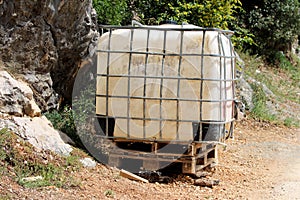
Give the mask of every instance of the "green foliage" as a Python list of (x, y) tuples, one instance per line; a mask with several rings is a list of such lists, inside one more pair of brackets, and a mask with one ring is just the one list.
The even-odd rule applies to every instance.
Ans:
[(6, 153), (7, 149), (5, 149), (6, 145), (9, 145), (6, 143), (8, 143), (10, 135), (9, 131), (5, 128), (4, 129), (0, 129), (0, 178), (6, 171), (7, 167), (7, 163), (3, 161), (8, 158), (7, 157)]
[(96, 94), (95, 86), (96, 82), (93, 82), (84, 89), (80, 91), (78, 96), (74, 97), (72, 103), (74, 118), (77, 127), (77, 131), (79, 129), (85, 129), (86, 124), (88, 119), (92, 116), (94, 116), (95, 110), (95, 92)]
[(293, 58), (297, 60), (294, 62), (298, 63), (294, 66), (288, 58), (283, 54), (279, 52), (278, 51), (275, 55), (275, 59), (278, 63), (276, 64), (278, 65), (280, 69), (284, 70), (289, 76), (292, 81), (293, 81), (292, 84), (298, 86), (296, 85), (300, 83), (300, 69), (298, 65), (299, 65), (299, 58)]
[(169, 6), (169, 4), (176, 2), (175, 0), (165, 1), (167, 0), (151, 0), (153, 1), (145, 0), (136, 0), (132, 1), (128, 0), (129, 4), (131, 4), (130, 9), (131, 7), (131, 10), (134, 14), (136, 19), (142, 23), (148, 25), (156, 25), (160, 23), (161, 21), (166, 20), (159, 17), (164, 13), (168, 13), (172, 12)]
[(300, 125), (298, 121), (293, 118), (289, 117), (287, 117), (284, 121), (284, 123), (283, 124), (288, 127), (299, 127)]
[(275, 115), (270, 114), (266, 106), (267, 98), (261, 86), (257, 84), (251, 84), (251, 86), (253, 90), (253, 101), (254, 107), (251, 114), (254, 118), (266, 121), (275, 122), (273, 121), (277, 120)]
[(136, 14), (140, 19), (142, 23), (149, 24), (158, 24), (165, 20), (174, 20), (181, 24), (182, 22), (186, 22), (192, 24), (203, 27), (211, 27), (224, 29), (228, 29), (230, 23), (236, 20), (234, 14), (241, 10), (241, 2), (238, 0), (219, 1), (213, 0), (203, 1), (205, 0), (184, 0), (180, 1), (176, 0), (155, 0), (153, 1), (140, 0), (136, 1), (133, 1), (133, 5), (132, 8)]
[(131, 14), (129, 10), (128, 11), (127, 1), (125, 0), (93, 0), (93, 6), (95, 9), (98, 15), (98, 23), (100, 24), (119, 25), (123, 24), (129, 21), (130, 20), (127, 20), (131, 18)]
[(105, 191), (104, 194), (105, 196), (110, 198), (114, 198), (115, 194), (115, 192), (113, 190), (109, 189)]
[(78, 146), (82, 146), (80, 139), (77, 134), (76, 126), (74, 122), (74, 113), (70, 106), (66, 106), (61, 110), (52, 110), (45, 113), (45, 116), (50, 120), (53, 125), (54, 128), (63, 132), (67, 134)]
[(233, 42), (236, 47), (241, 49), (245, 45), (253, 45), (253, 35), (248, 30), (238, 23), (236, 16), (243, 11), (240, 0), (230, 0), (226, 1), (218, 0), (210, 0), (206, 1), (202, 0), (154, 0), (150, 1), (146, 0), (116, 0), (112, 1), (106, 0), (93, 0), (93, 4), (98, 14), (98, 20), (100, 24), (128, 25), (132, 19), (135, 19), (146, 25), (156, 25), (166, 20), (175, 20), (180, 24), (184, 22), (198, 26), (205, 27), (210, 27), (224, 29), (231, 29), (238, 32), (233, 37)]
[(255, 35), (249, 31), (250, 30), (246, 28), (241, 21), (237, 20), (236, 21), (230, 24), (230, 29), (233, 30), (234, 30), (234, 34), (231, 38), (231, 40), (235, 48), (239, 51), (244, 51), (248, 48), (257, 46), (257, 45), (254, 40)]
[(95, 103), (96, 85), (95, 81), (91, 81), (87, 86), (74, 94), (72, 105), (73, 109), (74, 116), (74, 120), (77, 129), (77, 133), (85, 147), (95, 158), (101, 161), (107, 160), (107, 147), (103, 138), (99, 137), (103, 132), (100, 127), (96, 117), (95, 116), (95, 112), (96, 108)]
[(254, 48), (254, 53), (258, 53), (266, 56), (267, 60), (274, 63), (274, 57), (277, 51), (283, 51), (285, 52), (289, 50), (291, 42), (293, 42), (294, 38), (299, 34), (300, 26), (300, 5), (298, 0), (264, 0), (260, 5), (249, 12), (246, 17), (246, 23), (249, 29), (255, 36), (255, 41), (257, 44), (256, 48)]
[(205, 1), (201, 0), (195, 0), (191, 1), (171, 1), (168, 5), (172, 13), (162, 13), (160, 17), (165, 19), (172, 18), (177, 21), (181, 23), (182, 22), (186, 22), (197, 25), (203, 27), (211, 27), (225, 29), (229, 29), (229, 23), (235, 20), (234, 13), (239, 9), (241, 9), (241, 4), (239, 0), (218, 1), (214, 0), (209, 0)]
[[(38, 187), (54, 185), (54, 186), (61, 187), (75, 186), (79, 184), (79, 181), (69, 176), (69, 173), (79, 169), (81, 166), (77, 155), (71, 155), (68, 157), (61, 157), (56, 154), (47, 151), (37, 152), (29, 143), (24, 141), (6, 129), (0, 129), (0, 149), (1, 165), (0, 169), (1, 175), (11, 176), (16, 179), (17, 182), (25, 187)], [(24, 178), (31, 177), (37, 177), (38, 175), (42, 178), (34, 180), (28, 180)]]
[(263, 84), (272, 91), (275, 96), (271, 101), (275, 101), (280, 106), (276, 108), (276, 116), (270, 114), (266, 106), (266, 102), (271, 97), (266, 97), (260, 84), (253, 83), (251, 86), (254, 91), (253, 103), (255, 104), (255, 109), (249, 114), (254, 118), (260, 120), (271, 121), (271, 122), (283, 124), (287, 126), (299, 126), (299, 119), (293, 114), (285, 111), (285, 106), (289, 107), (300, 103), (299, 92), (299, 79), (292, 78), (294, 77), (300, 76), (300, 68), (294, 65), (292, 65), (290, 60), (286, 56), (281, 53), (277, 55), (278, 60), (281, 60), (282, 64), (278, 63), (278, 67), (270, 66), (265, 66), (262, 57), (255, 57), (245, 53), (239, 51), (239, 54), (245, 63), (245, 77), (252, 77), (257, 81)]

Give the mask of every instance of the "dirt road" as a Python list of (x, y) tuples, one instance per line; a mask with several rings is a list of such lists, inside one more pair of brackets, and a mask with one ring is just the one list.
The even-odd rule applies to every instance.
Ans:
[[(220, 177), (225, 176), (223, 179), (226, 183), (231, 178), (227, 176), (234, 176), (233, 181), (227, 183), (232, 185), (232, 187), (241, 187), (240, 196), (237, 196), (239, 190), (235, 190), (231, 188), (236, 198), (247, 199), (300, 199), (300, 129), (290, 129), (252, 122), (247, 121), (238, 125), (236, 129), (236, 139), (228, 142), (228, 149), (222, 153), (227, 154), (221, 157), (223, 161), (222, 165), (226, 166), (226, 168), (231, 165), (234, 168), (228, 169), (228, 174), (224, 173), (220, 174)], [(245, 178), (243, 184), (238, 184), (234, 184), (234, 180), (237, 181), (242, 179), (234, 175), (234, 169), (237, 169), (242, 175)], [(244, 184), (246, 187), (240, 186)]]
[(221, 148), (219, 154), (219, 164), (212, 173), (211, 178), (220, 179), (220, 184), (212, 188), (202, 187), (196, 186), (192, 184), (188, 176), (179, 176), (177, 180), (169, 184), (151, 183), (141, 183), (129, 180), (119, 176), (119, 172), (115, 169), (107, 168), (100, 164), (94, 169), (83, 169), (72, 176), (82, 179), (82, 185), (78, 187), (64, 189), (60, 188), (50, 187), (35, 189), (26, 189), (21, 187), (9, 180), (2, 180), (0, 185), (2, 190), (9, 190), (9, 196), (13, 199), (51, 199), (55, 200), (60, 199), (123, 199), (229, 199), (275, 199), (290, 200), (300, 199), (300, 129), (292, 129), (284, 127), (277, 127), (273, 125), (251, 121), (244, 121), (238, 123), (235, 129), (235, 140), (228, 140), (226, 149)]
[[(274, 188), (273, 193), (272, 193), (276, 199), (300, 199), (300, 149), (299, 144), (294, 147), (286, 150), (284, 154), (285, 155), (281, 155), (276, 159), (279, 163), (280, 169), (278, 176), (278, 183)], [(300, 129), (298, 129), (296, 133), (298, 143), (299, 141), (300, 143)], [(281, 166), (280, 162), (282, 162)]]

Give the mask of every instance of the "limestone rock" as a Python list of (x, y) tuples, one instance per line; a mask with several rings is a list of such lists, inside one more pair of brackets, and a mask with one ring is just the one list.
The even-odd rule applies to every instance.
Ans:
[(89, 158), (82, 158), (84, 159), (80, 159), (80, 161), (84, 167), (91, 168), (92, 168), (96, 167), (96, 163), (93, 159)]
[(0, 128), (7, 128), (15, 133), (38, 149), (46, 150), (50, 150), (59, 154), (64, 155), (69, 155), (73, 148), (69, 145), (64, 143), (60, 136), (58, 131), (53, 128), (50, 121), (46, 117), (42, 116), (43, 117), (37, 117), (31, 118), (27, 117), (14, 117), (10, 119), (0, 119)]
[[(53, 84), (46, 84), (53, 86), (56, 92), (65, 97), (71, 96), (73, 83), (76, 73), (82, 62), (94, 53), (98, 37), (96, 13), (92, 6), (92, 0), (78, 1), (52, 0), (34, 1), (2, 0), (0, 4), (0, 59), (5, 63), (6, 67), (18, 74), (23, 74), (34, 73), (43, 75), (47, 75), (51, 74)], [(41, 99), (43, 99), (43, 95), (50, 96), (51, 89), (41, 93)], [(40, 82), (36, 87), (44, 87)]]
[(248, 82), (243, 78), (241, 78), (237, 83), (236, 85), (238, 98), (240, 100), (244, 103), (247, 110), (251, 111), (254, 107), (253, 100), (252, 102), (253, 94), (253, 90)]
[(57, 108), (59, 103), (59, 95), (54, 91), (52, 87), (53, 85), (52, 79), (50, 75), (50, 73), (44, 74), (31, 73), (27, 73), (23, 75), (22, 74), (23, 79), (28, 83), (29, 83), (33, 92), (34, 97), (39, 107), (44, 111), (55, 108)]
[(25, 83), (21, 81), (14, 79), (8, 72), (4, 71), (0, 71), (0, 112), (14, 115), (19, 116), (27, 115), (32, 117), (41, 115), (41, 111), (38, 106), (35, 102), (33, 97), (33, 93), (30, 87)]

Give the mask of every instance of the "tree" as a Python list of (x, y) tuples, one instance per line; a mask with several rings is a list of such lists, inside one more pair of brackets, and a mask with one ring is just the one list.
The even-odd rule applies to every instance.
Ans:
[(243, 47), (244, 43), (251, 44), (253, 43), (252, 36), (245, 28), (238, 23), (236, 17), (238, 13), (243, 11), (240, 0), (161, 0), (111, 0), (93, 0), (94, 6), (98, 14), (98, 19), (100, 24), (128, 25), (133, 17), (135, 19), (146, 25), (157, 25), (166, 20), (176, 20), (180, 25), (183, 21), (197, 26), (218, 28), (225, 29), (231, 29), (238, 32), (232, 38), (236, 47), (241, 48)]
[(246, 19), (247, 28), (255, 35), (255, 41), (258, 45), (252, 49), (254, 53), (265, 55), (268, 60), (272, 62), (277, 52), (280, 51), (286, 52), (290, 50), (290, 46), (291, 44), (299, 33), (300, 27), (300, 9), (299, 0), (264, 0), (256, 5), (252, 7), (246, 15), (245, 19)]
[(122, 25), (130, 21), (132, 15), (129, 9), (127, 2), (127, 0), (93, 0), (93, 6), (95, 9), (97, 13), (98, 17), (98, 23), (101, 24), (118, 25)]

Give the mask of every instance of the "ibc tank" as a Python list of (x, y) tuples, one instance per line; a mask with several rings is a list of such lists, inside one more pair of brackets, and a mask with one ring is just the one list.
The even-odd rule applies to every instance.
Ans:
[[(113, 121), (113, 129), (109, 135), (115, 138), (138, 139), (166, 141), (176, 140), (183, 141), (190, 141), (194, 139), (193, 123), (224, 124), (233, 121), (233, 111), (235, 66), (235, 58), (231, 42), (227, 32), (216, 29), (206, 29), (191, 25), (162, 25), (160, 26), (126, 27), (105, 27), (109, 30), (100, 37), (98, 45), (96, 108), (96, 114), (105, 121), (106, 127)], [(110, 131), (106, 130), (106, 135)]]

